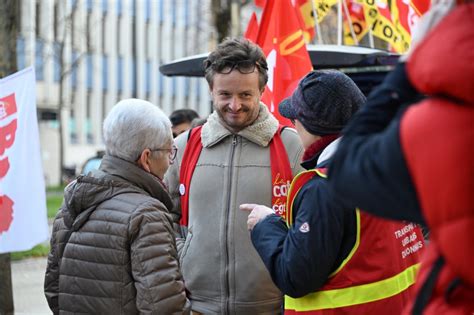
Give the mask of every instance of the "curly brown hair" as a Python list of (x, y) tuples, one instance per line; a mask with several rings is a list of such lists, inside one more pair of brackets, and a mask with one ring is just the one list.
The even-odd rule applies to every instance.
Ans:
[(205, 77), (212, 90), (214, 75), (219, 72), (219, 64), (226, 63), (238, 63), (244, 61), (248, 61), (255, 65), (259, 72), (259, 89), (263, 90), (268, 80), (268, 75), (267, 71), (268, 69), (265, 55), (259, 46), (244, 38), (226, 38), (223, 42), (219, 44), (215, 50), (209, 54), (208, 58), (204, 61)]

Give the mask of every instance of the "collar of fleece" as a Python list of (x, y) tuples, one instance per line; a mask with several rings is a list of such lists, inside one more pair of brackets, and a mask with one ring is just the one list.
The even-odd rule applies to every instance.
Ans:
[[(238, 132), (237, 134), (258, 145), (264, 147), (268, 146), (269, 143), (278, 129), (279, 124), (276, 118), (271, 114), (263, 103), (260, 103), (260, 110), (257, 119), (249, 126)], [(206, 124), (202, 127), (202, 131), (201, 135), (202, 139), (202, 145), (205, 147), (210, 147), (218, 143), (227, 137), (233, 135), (233, 133), (222, 125), (221, 119), (215, 110), (208, 118)]]

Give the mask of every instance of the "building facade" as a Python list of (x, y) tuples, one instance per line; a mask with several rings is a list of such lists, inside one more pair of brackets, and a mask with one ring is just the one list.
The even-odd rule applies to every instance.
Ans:
[(70, 169), (78, 170), (87, 159), (104, 148), (101, 133), (103, 120), (111, 107), (121, 99), (133, 97), (147, 100), (161, 107), (168, 116), (174, 110), (180, 108), (192, 108), (205, 118), (211, 111), (210, 99), (207, 84), (203, 78), (166, 77), (160, 74), (158, 66), (175, 59), (209, 51), (215, 44), (209, 0), (21, 0), (21, 25), (17, 45), (18, 64), (19, 70), (32, 65), (36, 70), (38, 114), (44, 173), (47, 185), (57, 185), (60, 181), (60, 119), (62, 124), (64, 165)]

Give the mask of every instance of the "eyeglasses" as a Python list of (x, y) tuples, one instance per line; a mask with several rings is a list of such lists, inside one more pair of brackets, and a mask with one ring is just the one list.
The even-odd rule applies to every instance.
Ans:
[(220, 60), (212, 63), (208, 63), (205, 69), (211, 67), (217, 72), (223, 74), (227, 74), (231, 73), (236, 68), (240, 73), (245, 74), (253, 73), (256, 67), (261, 68), (267, 70), (266, 66), (262, 65), (258, 62), (256, 62), (249, 60), (244, 60), (235, 62), (235, 61), (224, 60)]
[(178, 149), (174, 144), (173, 147), (169, 149), (163, 148), (154, 149), (150, 149), (151, 152), (158, 151), (168, 151), (169, 153), (169, 158), (171, 162), (175, 162), (174, 161), (176, 158)]

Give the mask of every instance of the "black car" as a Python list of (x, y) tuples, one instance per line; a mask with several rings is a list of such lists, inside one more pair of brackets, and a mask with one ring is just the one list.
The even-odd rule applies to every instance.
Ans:
[[(363, 93), (367, 95), (371, 90), (383, 80), (385, 76), (394, 66), (398, 62), (399, 55), (382, 50), (355, 46), (325, 45), (308, 45), (307, 47), (311, 60), (314, 69), (337, 69), (342, 71), (352, 78), (359, 87)], [(175, 76), (204, 77), (204, 72), (203, 62), (207, 57), (209, 53), (205, 53), (180, 59), (164, 64), (160, 66), (160, 72), (167, 76)]]
[(83, 166), (80, 173), (86, 175), (87, 174), (91, 171), (99, 168), (101, 161), (105, 153), (104, 151), (98, 151), (95, 156), (92, 157), (87, 160), (86, 161)]

